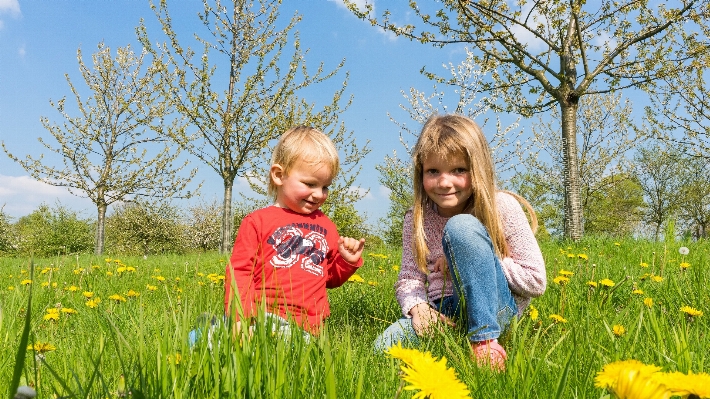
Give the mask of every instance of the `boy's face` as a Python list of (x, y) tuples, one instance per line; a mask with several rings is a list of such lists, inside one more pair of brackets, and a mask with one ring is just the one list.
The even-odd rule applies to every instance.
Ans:
[(323, 163), (313, 164), (297, 161), (287, 175), (279, 164), (272, 165), (271, 170), (271, 177), (277, 189), (276, 201), (275, 205), (284, 208), (303, 214), (309, 214), (320, 208), (327, 198), (328, 194), (328, 188), (331, 183), (333, 178), (330, 167)]

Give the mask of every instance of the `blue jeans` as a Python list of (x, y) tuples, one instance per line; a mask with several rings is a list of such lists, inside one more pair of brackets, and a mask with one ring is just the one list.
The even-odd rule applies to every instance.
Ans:
[[(501, 263), (495, 253), (491, 239), (485, 227), (476, 217), (468, 214), (460, 214), (450, 218), (444, 228), (442, 244), (454, 285), (454, 294), (429, 303), (444, 315), (465, 323), (468, 338), (472, 342), (478, 342), (499, 337), (517, 313), (517, 307), (502, 269)], [(400, 341), (404, 344), (416, 345), (419, 341), (412, 324), (412, 318), (402, 318), (387, 328), (374, 342), (375, 350), (384, 350)]]

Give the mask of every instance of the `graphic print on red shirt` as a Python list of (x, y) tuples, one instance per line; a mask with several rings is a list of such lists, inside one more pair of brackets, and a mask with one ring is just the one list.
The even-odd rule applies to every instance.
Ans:
[[(300, 262), (301, 268), (308, 272), (318, 276), (323, 276), (323, 268), (322, 264), (329, 250), (325, 235), (328, 231), (318, 225), (299, 223), (293, 223), (293, 224), (279, 228), (268, 238), (267, 243), (272, 245), (277, 255), (270, 259), (270, 264), (276, 268), (289, 268)], [(306, 234), (298, 227), (303, 226), (304, 230), (310, 229)]]

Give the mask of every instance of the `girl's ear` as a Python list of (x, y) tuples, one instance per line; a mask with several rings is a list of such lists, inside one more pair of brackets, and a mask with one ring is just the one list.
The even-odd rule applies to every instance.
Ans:
[(285, 176), (284, 168), (281, 165), (277, 164), (273, 164), (270, 169), (270, 175), (272, 180), (276, 186), (281, 186), (283, 183), (283, 179)]

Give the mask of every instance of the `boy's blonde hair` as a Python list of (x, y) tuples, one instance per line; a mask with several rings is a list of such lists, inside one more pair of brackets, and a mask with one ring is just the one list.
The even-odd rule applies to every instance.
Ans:
[[(304, 126), (297, 126), (286, 131), (279, 139), (273, 151), (271, 161), (271, 165), (278, 164), (282, 167), (285, 174), (288, 174), (295, 164), (299, 161), (312, 165), (316, 165), (322, 163), (330, 168), (331, 173), (331, 177), (335, 177), (339, 170), (339, 158), (338, 153), (333, 143), (330, 138), (319, 130), (312, 127)], [(276, 198), (277, 188), (272, 179), (269, 172), (268, 194)]]
[[(498, 212), (495, 197), (497, 191), (494, 167), (488, 143), (480, 127), (472, 120), (467, 117), (458, 115), (433, 115), (426, 121), (412, 154), (414, 170), (413, 245), (415, 262), (422, 272), (427, 273), (427, 265), (426, 258), (429, 254), (424, 227), (424, 213), (427, 206), (431, 206), (431, 201), (424, 190), (423, 181), (423, 163), (430, 156), (450, 157), (460, 155), (465, 159), (470, 174), (472, 185), (472, 193), (462, 213), (472, 214), (487, 228), (497, 256), (502, 259), (510, 254), (506, 243), (501, 221)], [(531, 217), (533, 230), (537, 229), (537, 219), (534, 211), (528, 202), (517, 194), (510, 193), (526, 207)]]

